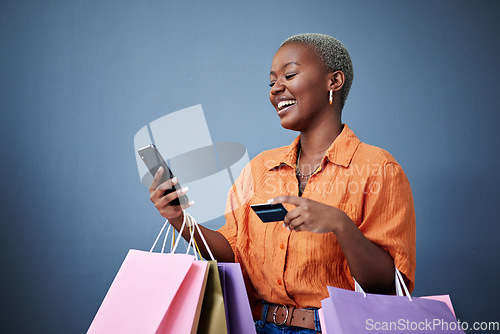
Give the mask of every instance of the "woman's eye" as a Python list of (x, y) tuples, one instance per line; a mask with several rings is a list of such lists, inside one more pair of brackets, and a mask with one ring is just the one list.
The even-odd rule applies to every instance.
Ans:
[[(292, 73), (290, 74), (286, 74), (285, 77), (286, 80), (290, 80), (298, 74), (296, 73)], [(275, 81), (273, 82), (272, 82), (268, 85), (271, 87), (273, 87), (275, 85)]]

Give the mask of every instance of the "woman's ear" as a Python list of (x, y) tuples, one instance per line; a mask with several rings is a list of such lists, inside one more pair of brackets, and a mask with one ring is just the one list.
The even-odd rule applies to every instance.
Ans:
[(337, 91), (341, 89), (343, 86), (345, 82), (345, 76), (343, 72), (341, 71), (337, 71), (330, 74), (330, 79), (329, 83), (330, 85), (329, 89), (333, 89), (333, 91)]

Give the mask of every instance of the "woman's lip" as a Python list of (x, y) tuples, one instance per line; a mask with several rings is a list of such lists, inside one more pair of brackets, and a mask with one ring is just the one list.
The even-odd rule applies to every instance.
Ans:
[(293, 104), (291, 105), (290, 105), (278, 111), (278, 116), (282, 117), (283, 116), (287, 113), (288, 113), (290, 109), (294, 107), (297, 104)]

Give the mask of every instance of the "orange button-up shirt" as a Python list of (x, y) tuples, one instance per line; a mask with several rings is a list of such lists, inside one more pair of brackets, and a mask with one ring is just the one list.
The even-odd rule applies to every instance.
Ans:
[[(284, 228), (282, 222), (263, 223), (249, 205), (266, 203), (269, 199), (282, 195), (298, 195), (299, 186), (295, 171), (299, 136), (289, 146), (266, 151), (258, 155), (246, 166), (228, 194), (226, 213), (226, 224), (219, 230), (229, 242), (235, 255), (235, 261), (240, 263), (246, 282), (249, 295), (253, 306), (258, 299), (271, 303), (299, 307), (321, 307), (321, 300), (328, 297), (327, 286), (354, 289), (354, 283), (345, 257), (334, 233), (291, 232)], [(388, 252), (393, 257), (396, 267), (408, 278), (409, 288), (413, 290), (415, 267), (415, 216), (412, 195), (409, 183), (401, 167), (391, 155), (382, 149), (362, 143), (345, 124), (343, 130), (327, 151), (318, 170), (310, 177), (302, 196), (343, 210), (358, 227), (367, 238)], [(295, 207), (284, 204), (289, 211)]]

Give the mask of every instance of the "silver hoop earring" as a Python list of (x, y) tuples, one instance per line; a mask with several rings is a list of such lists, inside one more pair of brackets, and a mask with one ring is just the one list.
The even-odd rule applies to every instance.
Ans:
[(332, 105), (333, 103), (334, 98), (333, 95), (333, 89), (330, 90), (329, 100), (329, 104)]

